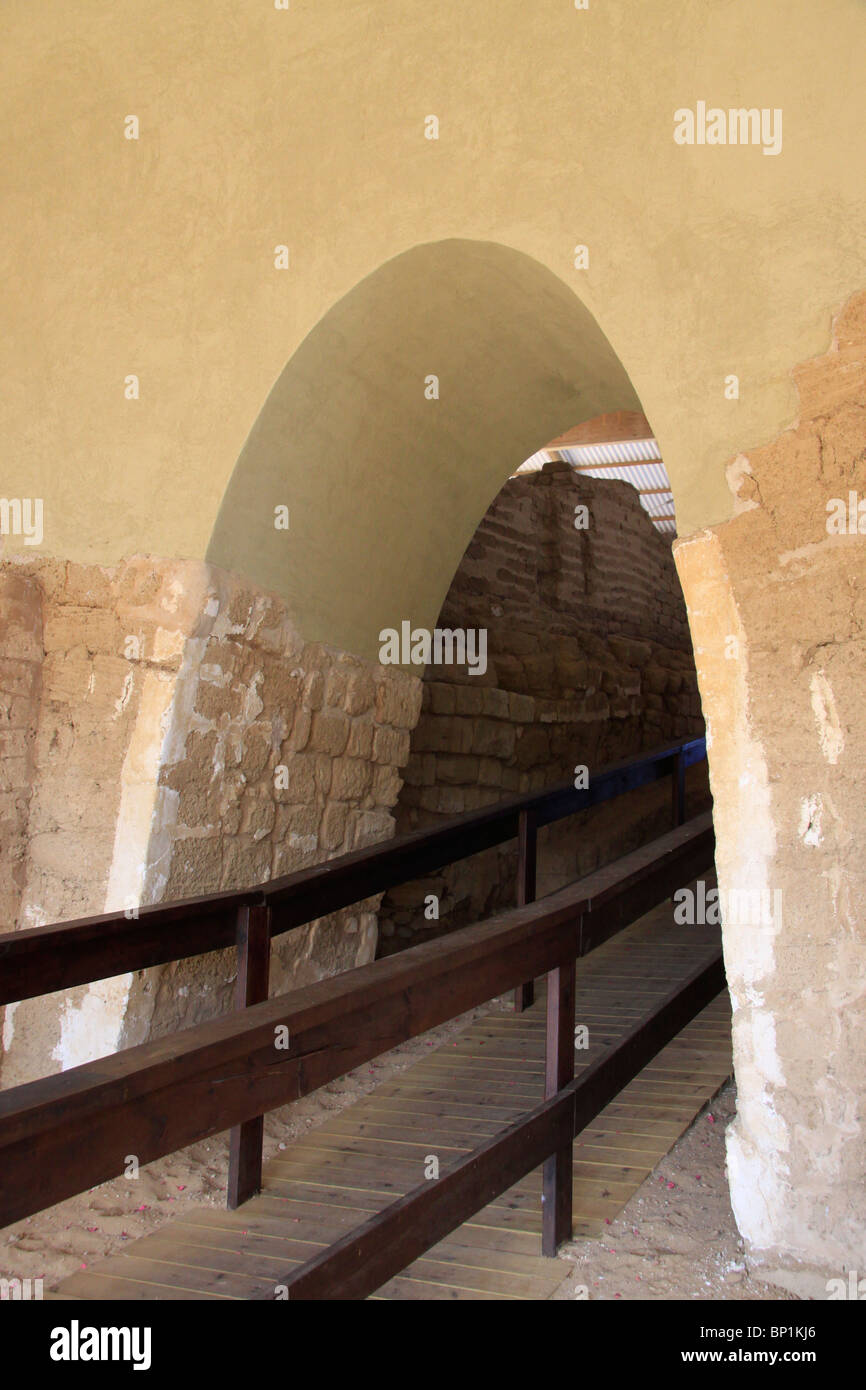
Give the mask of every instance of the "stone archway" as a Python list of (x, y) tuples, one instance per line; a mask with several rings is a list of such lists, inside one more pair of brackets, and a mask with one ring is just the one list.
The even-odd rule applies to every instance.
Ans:
[[(567, 426), (609, 411), (640, 408), (626, 371), (595, 319), (571, 288), (539, 262), (504, 245), (456, 239), (416, 247), (382, 265), (331, 308), (287, 363), (254, 424), (224, 495), (206, 557), (214, 566), (240, 573), (287, 598), (305, 635), (369, 657), (378, 651), (378, 632), (403, 615), (432, 627), (450, 580), (480, 518), (504, 481), (527, 456)], [(283, 502), (290, 510), (290, 530), (275, 530), (273, 508)]]
[[(594, 414), (637, 407), (627, 376), (593, 317), (555, 275), (523, 253), (485, 243), (449, 241), (405, 253), (365, 280), (320, 321), (292, 358), (250, 434), (224, 499), (205, 562), (156, 557), (105, 567), (22, 562), (19, 573), (34, 580), (45, 640), (30, 803), (24, 921), (64, 915), (63, 901), (83, 911), (123, 905), (111, 896), (136, 880), (141, 901), (216, 888), (280, 869), (262, 846), (293, 840), (300, 858), (325, 855), (386, 834), (418, 704), (417, 676), (375, 669), (376, 634), (405, 615), (431, 627), (457, 561), (505, 473), (558, 431)], [(710, 745), (722, 888), (730, 893), (782, 891), (784, 918), (754, 928), (725, 924), (725, 946), (733, 998), (740, 1111), (730, 1147), (732, 1194), (742, 1232), (770, 1270), (783, 1267), (819, 1290), (822, 1278), (866, 1261), (866, 1174), (862, 1155), (863, 875), (861, 871), (863, 724), (857, 702), (864, 657), (860, 512), (845, 535), (828, 533), (826, 503), (864, 487), (864, 297), (838, 318), (832, 351), (797, 371), (802, 423), (729, 466), (735, 517), (679, 541), (676, 553), (691, 622)], [(227, 987), (223, 966), (207, 967), (194, 1009), (179, 1002), (192, 985), (182, 974), (87, 991), (76, 999), (7, 1011), (5, 1081), (18, 1080), (17, 1054), (38, 1071), (63, 1066), (220, 1006)], [(89, 828), (84, 901), (70, 889), (77, 825), (61, 825), (57, 769), (87, 767), (88, 747), (67, 735), (95, 692), (113, 723), (96, 828)], [(354, 920), (359, 947), (343, 955), (344, 923), (313, 931), (276, 981), (365, 959), (370, 922)], [(240, 793), (226, 805), (212, 795), (216, 754)], [(280, 758), (293, 770), (295, 799), (273, 796), (273, 770)], [(127, 624), (144, 637), (139, 656), (119, 655)], [(277, 505), (290, 508), (289, 532), (272, 526)]]
[[(639, 404), (624, 369), (594, 318), (562, 281), (530, 256), (493, 243), (451, 240), (413, 249), (387, 262), (331, 308), (291, 357), (259, 413), (229, 481), (205, 560), (134, 556), (113, 567), (27, 564), (45, 652), (29, 815), (30, 841), (19, 912), (22, 926), (251, 884), (393, 834), (392, 812), (420, 703), (420, 674), (378, 665), (379, 631), (404, 619), (432, 628), (453, 571), (491, 497), (526, 454), (576, 420)], [(211, 1015), (229, 1004), (232, 962), (208, 959), (73, 991), (62, 1000), (33, 1000), (6, 1011), (4, 1081), (11, 1085)], [(375, 950), (375, 918), (368, 909), (317, 925), (281, 945), (273, 974), (274, 989), (364, 962)], [(287, 508), (288, 530), (274, 525), (280, 507)], [(59, 831), (48, 846), (42, 827)]]

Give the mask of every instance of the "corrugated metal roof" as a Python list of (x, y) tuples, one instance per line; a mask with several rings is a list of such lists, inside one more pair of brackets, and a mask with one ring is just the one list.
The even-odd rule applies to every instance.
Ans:
[(647, 438), (540, 450), (524, 462), (516, 472), (521, 473), (538, 470), (555, 456), (567, 461), (581, 474), (599, 479), (625, 481), (635, 487), (639, 494), (642, 506), (652, 518), (654, 526), (662, 533), (674, 536), (676, 532), (673, 497), (666, 469), (661, 459), (657, 442), (654, 438)]
[(568, 455), (570, 461), (576, 466), (610, 464), (660, 459), (657, 441), (653, 438), (605, 442), (598, 444), (569, 446), (564, 449), (557, 449), (558, 453)]
[(563, 456), (581, 473), (602, 479), (627, 481), (640, 490), (654, 489), (662, 487), (670, 491), (669, 479), (662, 463), (644, 463), (625, 466), (620, 465), (601, 468), (588, 466), (578, 466), (569, 456), (571, 451), (563, 451)]

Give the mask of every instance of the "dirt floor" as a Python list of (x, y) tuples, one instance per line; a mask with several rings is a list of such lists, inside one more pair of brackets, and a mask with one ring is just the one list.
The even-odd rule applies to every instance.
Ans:
[[(734, 1115), (735, 1093), (731, 1084), (714, 1099), (600, 1239), (575, 1242), (561, 1251), (564, 1284), (553, 1297), (575, 1299), (764, 1299), (780, 1293), (752, 1280), (745, 1267), (742, 1245), (733, 1220), (724, 1173), (724, 1130)], [(45, 1292), (53, 1291), (61, 1279), (114, 1253), (138, 1237), (157, 1230), (186, 1208), (224, 1205), (228, 1154), (227, 1136), (218, 1136), (143, 1167), (137, 1179), (118, 1178), (0, 1231), (0, 1278), (43, 1278)], [(482, 1014), (510, 1009), (510, 1002), (494, 1001), (397, 1048), (266, 1119), (265, 1158), (404, 1069)]]
[(721, 1090), (645, 1182), (600, 1239), (584, 1239), (565, 1246), (559, 1256), (572, 1264), (570, 1275), (553, 1297), (595, 1300), (796, 1300), (795, 1296), (752, 1278), (747, 1268), (742, 1243), (733, 1218), (725, 1173), (725, 1130), (735, 1116), (736, 1092), (732, 1082)]

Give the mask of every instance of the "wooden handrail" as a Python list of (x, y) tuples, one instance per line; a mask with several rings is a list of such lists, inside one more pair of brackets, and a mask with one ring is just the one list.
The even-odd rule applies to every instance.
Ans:
[[(602, 768), (584, 789), (565, 785), (503, 801), (428, 829), (362, 849), (248, 890), (221, 893), (142, 909), (137, 913), (108, 914), (0, 936), (0, 1003), (12, 1002), (235, 945), (237, 952), (236, 1010), (244, 1010), (268, 1000), (270, 938), (517, 836), (518, 840), (518, 904), (529, 904), (535, 896), (537, 828), (672, 774), (673, 824), (681, 824), (685, 814), (685, 768), (707, 756), (703, 738), (663, 748)], [(227, 1206), (236, 1208), (258, 1191), (261, 1183), (263, 1115), (269, 1105), (263, 1105), (231, 1122)], [(515, 993), (515, 1008), (527, 1007), (533, 1000), (534, 982), (526, 977)], [(553, 1166), (546, 1175), (552, 1191), (562, 1192)], [(631, 910), (622, 891), (618, 899), (620, 914)]]
[(137, 915), (109, 913), (38, 928), (0, 934), (0, 1004), (11, 1003), (126, 973), (199, 955), (236, 945), (239, 911), (265, 903), (269, 908), (269, 932), (275, 936), (518, 836), (521, 817), (532, 815), (536, 829), (674, 773), (675, 790), (680, 786), (684, 770), (707, 756), (704, 738), (665, 747), (600, 769), (590, 777), (588, 788), (576, 789), (570, 784), (505, 800), (426, 829), (352, 852), (250, 889), (213, 894), (139, 909)]
[(128, 1153), (146, 1163), (307, 1094), (375, 1056), (498, 995), (527, 978), (547, 973), (589, 951), (629, 919), (646, 911), (711, 864), (714, 840), (709, 812), (555, 894), (400, 953), (209, 1022), (0, 1093), (0, 1227), (122, 1173)]
[[(571, 1156), (573, 1140), (676, 1034), (725, 987), (721, 950), (707, 963), (698, 967), (632, 1028), (614, 1047), (591, 1063), (584, 1072), (465, 1156), (446, 1166), (435, 1183), (423, 1182), (298, 1267), (277, 1276), (271, 1293), (252, 1295), (254, 1300), (347, 1300), (367, 1297), (544, 1161), (564, 1150), (568, 1159), (554, 1192), (545, 1191), (544, 1201), (571, 1199)], [(570, 1209), (564, 1227), (557, 1231), (554, 1218), (549, 1222), (556, 1245), (570, 1236)]]

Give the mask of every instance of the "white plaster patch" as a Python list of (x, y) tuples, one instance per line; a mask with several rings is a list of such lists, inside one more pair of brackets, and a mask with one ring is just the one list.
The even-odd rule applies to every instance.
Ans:
[(176, 612), (184, 593), (184, 588), (182, 584), (179, 580), (174, 580), (169, 584), (167, 592), (163, 600), (163, 606), (170, 612)]
[(747, 926), (724, 922), (723, 937), (726, 966), (730, 991), (734, 1006), (750, 1006), (760, 1010), (765, 1005), (764, 982), (772, 976), (775, 963), (774, 943), (779, 930), (775, 923), (758, 926)]
[(169, 661), (174, 658), (182, 656), (186, 639), (183, 632), (177, 629), (158, 628), (154, 637), (153, 659), (157, 662)]
[(123, 910), (131, 903), (140, 903), (150, 834), (156, 799), (158, 778), (167, 720), (176, 682), (162, 673), (148, 672), (145, 678), (134, 727), (121, 772), (121, 794), (111, 866), (104, 908), (106, 912)]
[(735, 516), (752, 509), (757, 509), (759, 505), (756, 501), (740, 497), (740, 490), (745, 479), (754, 480), (750, 470), (748, 455), (739, 454), (726, 469), (726, 479), (734, 499), (733, 514)]
[(777, 1235), (775, 1213), (787, 1205), (788, 1192), (778, 1178), (762, 1149), (749, 1142), (742, 1134), (739, 1116), (726, 1132), (726, 1153), (732, 1208), (738, 1229), (756, 1248), (771, 1247)]
[(18, 1002), (12, 1002), (6, 1005), (4, 1017), (2, 1039), (2, 1044), (4, 1052), (8, 1052), (10, 1050), (14, 1034), (14, 1014), (18, 1007)]
[[(773, 875), (777, 845), (772, 791), (764, 748), (754, 733), (750, 710), (749, 653), (717, 534), (707, 531), (676, 545), (674, 553), (688, 607), (705, 715), (713, 734), (710, 770), (717, 841), (716, 860), (720, 890), (774, 896)], [(740, 1231), (754, 1247), (768, 1244), (789, 1197), (786, 1167), (790, 1136), (774, 1105), (773, 1094), (784, 1081), (773, 1015), (764, 996), (775, 976), (775, 946), (780, 924), (776, 920), (756, 928), (724, 922), (723, 953), (734, 1014), (734, 1057), (738, 1096), (738, 1117), (728, 1133), (728, 1165), (733, 1208)], [(741, 455), (727, 472), (737, 512), (754, 509), (757, 503), (736, 497), (748, 474), (748, 459)], [(738, 637), (738, 660), (725, 660), (722, 649), (727, 633)]]
[(79, 1006), (66, 999), (60, 1021), (60, 1038), (51, 1055), (53, 1060), (59, 1062), (62, 1070), (84, 1064), (97, 1058), (113, 1054), (117, 1049), (133, 975), (130, 973), (90, 985)]
[(264, 679), (264, 673), (260, 671), (255, 673), (245, 693), (243, 719), (245, 724), (253, 723), (264, 708), (264, 703), (258, 693), (258, 688)]
[(115, 713), (115, 719), (120, 717), (127, 706), (131, 697), (134, 686), (134, 673), (131, 669), (125, 677), (119, 699), (114, 703)]
[(270, 601), (263, 596), (259, 596), (253, 601), (246, 630), (247, 641), (255, 638), (259, 631), (271, 606)]
[(33, 903), (25, 906), (22, 911), (21, 918), (21, 927), (40, 927), (46, 925), (49, 920), (44, 908), (39, 904)]
[(774, 1015), (768, 1009), (757, 1009), (752, 1013), (751, 1026), (754, 1064), (766, 1080), (780, 1087), (784, 1086), (785, 1082), (777, 1047)]
[(231, 680), (231, 673), (224, 671), (222, 667), (214, 663), (202, 663), (199, 669), (199, 678), (203, 681), (221, 688), (226, 688), (229, 684)]
[(207, 646), (207, 637), (187, 639), (183, 664), (176, 678), (173, 711), (166, 734), (162, 760), (164, 765), (171, 766), (184, 759), (188, 733), (193, 729), (199, 732), (206, 732), (213, 727), (213, 721), (197, 718), (194, 714), (194, 707), (197, 695), (201, 661)]
[(807, 798), (802, 802), (798, 832), (800, 838), (806, 846), (817, 847), (822, 843), (823, 837), (822, 827), (823, 807), (823, 801), (821, 795), (817, 794)]
[(231, 623), (227, 614), (219, 615), (218, 610), (214, 615), (217, 619), (212, 626), (212, 635), (215, 641), (221, 642), (228, 637), (241, 635), (246, 632), (248, 618), (240, 623)]
[(818, 725), (820, 744), (823, 755), (832, 766), (836, 764), (845, 745), (845, 740), (832, 689), (822, 669), (813, 674), (810, 686), (812, 709)]
[(142, 901), (152, 903), (161, 902), (169, 876), (180, 795), (176, 790), (161, 786), (157, 790), (149, 848), (149, 861), (146, 867), (142, 885)]

